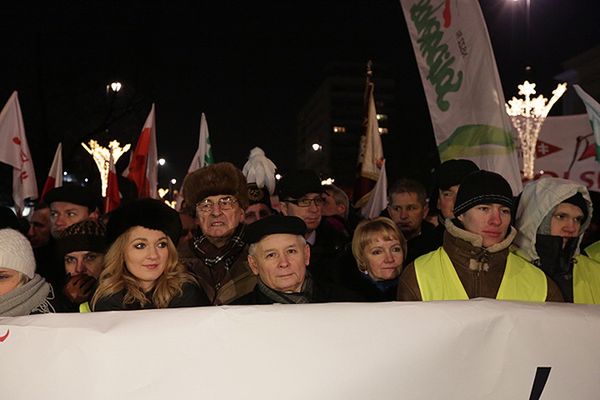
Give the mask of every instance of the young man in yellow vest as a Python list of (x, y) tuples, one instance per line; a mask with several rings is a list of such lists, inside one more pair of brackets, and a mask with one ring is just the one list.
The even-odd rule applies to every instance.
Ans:
[(593, 304), (600, 304), (600, 262), (580, 253), (580, 247), (584, 232), (589, 225), (592, 214), (592, 203), (587, 187), (576, 182), (559, 178), (545, 178), (529, 183), (523, 190), (517, 211), (516, 226), (519, 231), (515, 240), (517, 254), (537, 266), (557, 283), (566, 302)]
[(454, 210), (454, 219), (445, 220), (446, 229), (443, 246), (418, 258), (405, 269), (399, 280), (398, 299), (403, 301), (462, 300), (479, 297), (493, 298), (501, 300), (533, 301), (537, 302), (552, 301), (563, 301), (558, 287), (543, 272), (523, 259), (509, 252), (509, 248), (516, 234), (516, 230), (511, 226), (513, 202), (512, 191), (509, 184), (501, 175), (488, 171), (480, 170), (467, 175), (461, 183), (456, 199)]

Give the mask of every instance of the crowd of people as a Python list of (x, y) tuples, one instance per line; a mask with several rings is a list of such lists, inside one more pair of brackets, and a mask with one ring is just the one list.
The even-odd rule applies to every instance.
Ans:
[(99, 211), (100, 198), (84, 186), (67, 185), (49, 190), (25, 224), (6, 206), (0, 211), (0, 316), (16, 316), (56, 312), (90, 312), (202, 306), (295, 303), (463, 300), (480, 297), (503, 300), (600, 304), (600, 245), (593, 221), (593, 202), (585, 185), (559, 178), (545, 178), (527, 183), (521, 193), (515, 197), (508, 182), (499, 174), (479, 169), (472, 161), (458, 159), (442, 162), (433, 175), (434, 189), (428, 193), (423, 184), (412, 179), (401, 179), (389, 186), (387, 207), (378, 218), (361, 219), (344, 191), (334, 185), (322, 185), (315, 170), (298, 170), (287, 173), (277, 184), (275, 194), (247, 179), (243, 172), (228, 161), (206, 166), (188, 175), (182, 187), (184, 200), (179, 213), (158, 199), (124, 199), (121, 206), (105, 215)]

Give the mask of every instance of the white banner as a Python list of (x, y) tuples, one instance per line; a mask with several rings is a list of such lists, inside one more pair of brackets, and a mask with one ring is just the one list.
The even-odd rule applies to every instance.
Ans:
[(510, 122), (505, 110), (505, 100), (487, 30), (478, 2), (471, 0), (449, 0), (445, 1), (417, 0), (400, 0), (412, 42), (430, 112), (441, 161), (457, 158), (472, 159), (480, 168), (500, 173), (508, 180), (515, 195), (522, 190), (521, 178), (517, 161), (516, 146)]
[(548, 117), (543, 126), (537, 142), (535, 168), (536, 174), (534, 180), (544, 175), (574, 180), (587, 186), (589, 190), (600, 191), (600, 165), (596, 159), (596, 145), (588, 114), (580, 114), (578, 115)]
[(535, 386), (543, 399), (597, 399), (600, 392), (600, 306), (588, 305), (523, 303), (478, 299), (470, 301), (414, 303), (277, 305), (269, 306), (230, 306), (159, 310), (47, 315), (0, 319), (0, 391), (2, 399), (59, 399), (63, 400), (124, 399), (338, 399), (342, 400), (389, 399), (539, 399), (540, 395), (530, 396)]

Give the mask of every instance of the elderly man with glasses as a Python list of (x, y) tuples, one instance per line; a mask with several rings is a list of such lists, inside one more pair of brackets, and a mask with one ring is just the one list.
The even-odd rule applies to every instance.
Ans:
[(247, 182), (242, 172), (231, 163), (222, 162), (199, 169), (186, 177), (183, 186), (183, 193), (187, 211), (195, 216), (195, 221), (199, 228), (190, 240), (182, 243), (178, 249), (180, 259), (197, 278), (214, 305), (228, 304), (253, 290), (257, 280), (247, 264), (247, 245), (244, 238), (244, 211), (248, 206)]
[(337, 280), (339, 262), (345, 248), (351, 240), (330, 225), (322, 222), (322, 209), (325, 202), (324, 198), (325, 192), (316, 171), (303, 169), (290, 172), (282, 177), (278, 184), (278, 192), (282, 215), (301, 217), (307, 228), (304, 236), (310, 247), (311, 258), (308, 269), (315, 280), (331, 283)]

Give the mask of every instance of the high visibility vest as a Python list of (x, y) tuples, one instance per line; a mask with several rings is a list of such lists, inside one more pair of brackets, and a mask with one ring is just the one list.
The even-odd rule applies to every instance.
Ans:
[(589, 257), (597, 261), (600, 261), (600, 241), (597, 241), (585, 248), (585, 251)]
[[(414, 266), (418, 283), (423, 301), (442, 300), (468, 300), (469, 298), (446, 251), (442, 247), (418, 258), (414, 261)], [(518, 256), (509, 253), (505, 270), (500, 287), (496, 296), (496, 300), (512, 300), (521, 301), (544, 302), (547, 296), (547, 283), (545, 274), (539, 269)]]
[(79, 307), (79, 312), (82, 313), (87, 313), (91, 312), (91, 308), (90, 307), (89, 302), (86, 301), (86, 302), (80, 304)]
[(574, 303), (581, 304), (600, 304), (600, 262), (588, 257), (582, 255), (576, 256), (576, 263), (573, 270), (573, 291)]

